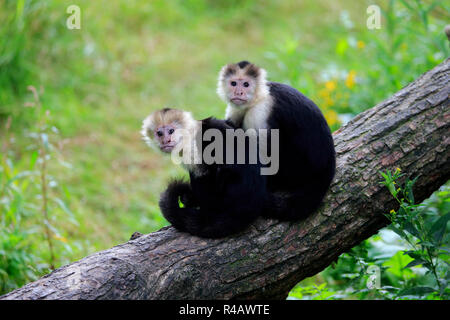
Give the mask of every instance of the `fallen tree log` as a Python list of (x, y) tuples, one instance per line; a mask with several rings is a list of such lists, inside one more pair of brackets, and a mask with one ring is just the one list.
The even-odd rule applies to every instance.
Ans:
[(104, 251), (93, 254), (81, 260), (60, 268), (38, 280), (5, 295), (0, 299), (228, 299), (232, 298), (251, 299), (284, 299), (292, 287), (301, 280), (320, 272), (343, 253), (375, 233), (388, 222), (382, 214), (397, 208), (388, 191), (380, 182), (379, 170), (400, 168), (411, 177), (418, 177), (414, 191), (418, 202), (424, 200), (450, 178), (450, 58), (385, 101), (357, 116), (334, 134), (337, 156), (337, 174), (321, 210), (304, 221), (296, 223), (278, 223), (273, 220), (260, 219), (246, 231), (234, 236), (216, 240), (201, 239), (178, 231), (171, 227), (167, 227)]

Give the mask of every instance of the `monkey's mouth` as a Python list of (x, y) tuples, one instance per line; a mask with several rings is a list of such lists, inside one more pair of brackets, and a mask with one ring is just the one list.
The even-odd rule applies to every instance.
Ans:
[(237, 98), (234, 98), (230, 99), (231, 101), (232, 102), (236, 105), (242, 105), (246, 103), (248, 101), (245, 99)]
[(175, 145), (176, 144), (165, 144), (167, 145), (162, 145), (161, 148), (162, 151), (166, 152), (170, 152), (174, 149)]

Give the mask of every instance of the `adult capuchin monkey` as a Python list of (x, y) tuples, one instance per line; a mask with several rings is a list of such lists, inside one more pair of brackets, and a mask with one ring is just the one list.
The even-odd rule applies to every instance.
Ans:
[[(279, 129), (279, 170), (275, 175), (267, 176), (268, 190), (272, 193), (264, 216), (277, 218), (281, 220), (298, 220), (307, 216), (318, 208), (330, 185), (335, 173), (335, 153), (333, 140), (330, 130), (324, 117), (316, 104), (294, 88), (284, 84), (266, 81), (266, 70), (246, 61), (242, 61), (238, 63), (225, 65), (219, 73), (217, 93), (227, 104), (226, 115), (227, 122), (244, 129), (270, 129)], [(271, 148), (269, 143), (266, 148)]]
[[(262, 213), (266, 197), (266, 177), (260, 174), (260, 164), (238, 164), (236, 160), (238, 144), (234, 144), (231, 164), (226, 161), (219, 161), (208, 164), (204, 162), (200, 163), (187, 163), (183, 162), (183, 166), (189, 171), (190, 183), (179, 180), (172, 181), (162, 194), (159, 203), (163, 216), (178, 230), (202, 237), (211, 238), (223, 237), (243, 230)], [(152, 113), (144, 120), (141, 133), (148, 144), (165, 153), (169, 153), (181, 150), (185, 152), (193, 152), (187, 158), (191, 160), (204, 154), (205, 149), (214, 141), (204, 136), (208, 129), (216, 129), (224, 138), (227, 130), (235, 130), (224, 121), (210, 118), (199, 121), (194, 120), (190, 112), (166, 108)], [(230, 152), (225, 142), (222, 149), (213, 152), (222, 152), (223, 159), (227, 158), (225, 153)], [(250, 153), (246, 142), (244, 151), (247, 157)], [(199, 136), (202, 140), (199, 144)]]

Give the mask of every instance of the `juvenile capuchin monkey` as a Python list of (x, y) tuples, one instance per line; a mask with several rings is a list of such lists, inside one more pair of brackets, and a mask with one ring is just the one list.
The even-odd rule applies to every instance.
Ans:
[[(318, 208), (330, 185), (335, 173), (335, 153), (333, 139), (325, 118), (316, 104), (297, 90), (284, 84), (267, 81), (265, 70), (247, 61), (242, 61), (238, 63), (225, 65), (219, 73), (217, 93), (227, 104), (226, 113), (226, 119), (228, 123), (246, 130), (250, 128), (259, 129), (279, 129), (279, 170), (275, 175), (267, 176), (268, 189), (271, 193), (265, 216), (277, 218), (281, 220), (298, 220), (307, 216)], [(270, 142), (266, 148), (271, 149)]]
[[(189, 171), (190, 183), (179, 180), (172, 181), (162, 194), (159, 203), (162, 214), (177, 229), (197, 236), (209, 238), (220, 238), (244, 230), (262, 213), (266, 197), (266, 177), (260, 174), (260, 164), (238, 164), (235, 157), (233, 163), (215, 163), (207, 164), (183, 163), (184, 167)], [(144, 120), (141, 133), (148, 144), (164, 153), (174, 152), (178, 150), (190, 150), (194, 153), (187, 158), (192, 159), (196, 156), (202, 156), (204, 151), (212, 141), (203, 138), (204, 133), (209, 129), (219, 130), (224, 138), (227, 130), (235, 130), (224, 121), (210, 118), (199, 121), (194, 120), (190, 113), (180, 110), (166, 108), (152, 113)], [(223, 143), (223, 154), (225, 160), (226, 152), (230, 152)], [(245, 148), (246, 157), (249, 152), (246, 143)], [(180, 129), (183, 129), (184, 134), (180, 134)], [(235, 148), (233, 155), (238, 155)], [(200, 136), (201, 143), (197, 142)]]

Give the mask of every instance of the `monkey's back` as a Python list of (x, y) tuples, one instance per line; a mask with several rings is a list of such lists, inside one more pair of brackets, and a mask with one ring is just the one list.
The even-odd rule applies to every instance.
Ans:
[(270, 184), (274, 189), (294, 187), (300, 184), (316, 185), (327, 187), (333, 178), (335, 170), (335, 155), (334, 144), (330, 129), (323, 114), (315, 103), (297, 90), (285, 84), (269, 82), (270, 92), (275, 101), (270, 115), (268, 119), (268, 126), (272, 129), (279, 129), (280, 144), (279, 148), (280, 158), (280, 169), (277, 175), (268, 178)]

